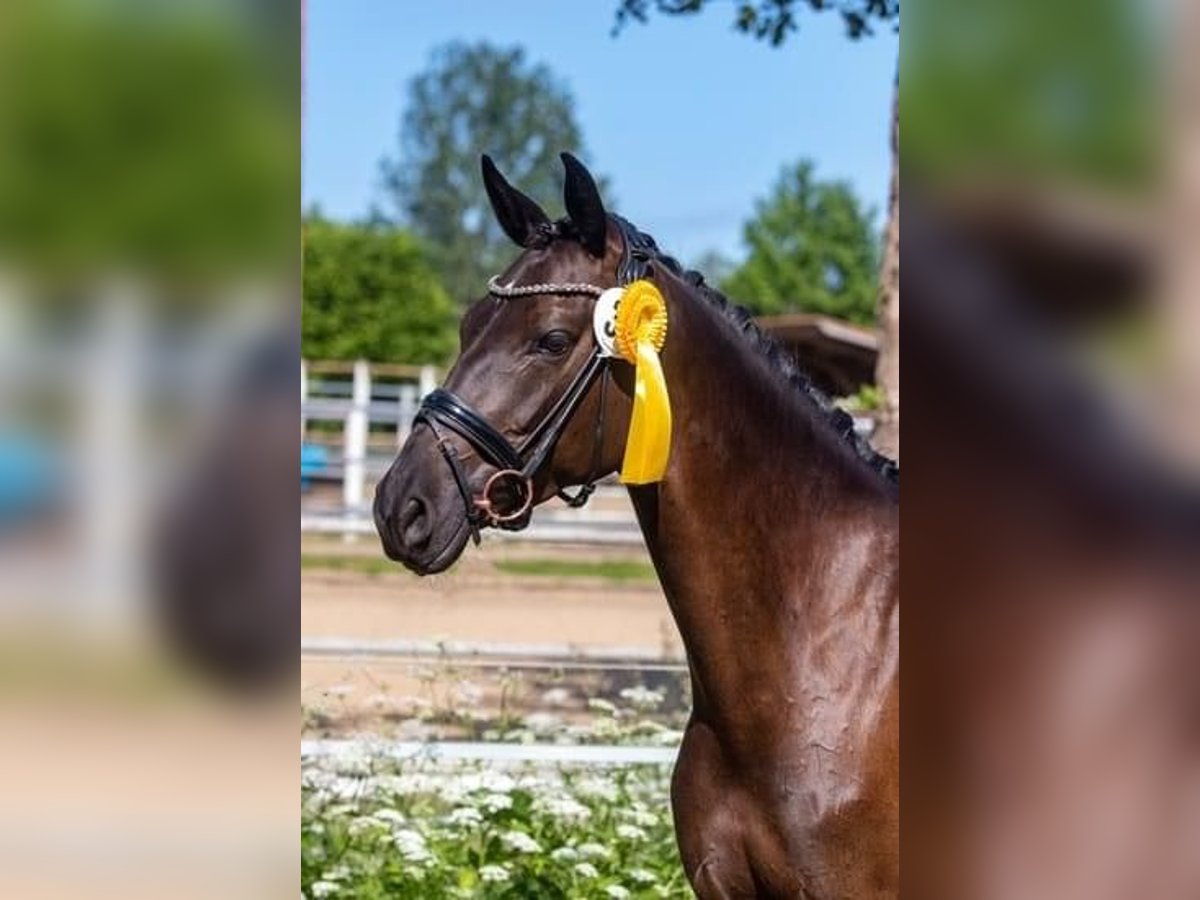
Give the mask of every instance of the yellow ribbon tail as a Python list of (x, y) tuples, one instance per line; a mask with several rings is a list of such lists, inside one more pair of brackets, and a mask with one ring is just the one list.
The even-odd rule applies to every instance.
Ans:
[(613, 344), (617, 355), (635, 365), (635, 390), (620, 479), (623, 484), (640, 485), (660, 481), (665, 474), (670, 450), (672, 419), (667, 387), (659, 356), (666, 338), (668, 320), (665, 300), (653, 283), (647, 280), (638, 280), (627, 286), (615, 308)]
[(620, 477), (621, 483), (637, 485), (660, 481), (665, 473), (670, 450), (672, 422), (670, 405), (665, 379), (657, 349), (651, 340), (643, 339), (636, 343), (636, 361), (635, 392), (631, 420)]

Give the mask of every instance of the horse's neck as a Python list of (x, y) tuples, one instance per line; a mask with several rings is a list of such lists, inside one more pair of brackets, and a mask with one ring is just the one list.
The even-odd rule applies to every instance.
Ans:
[(873, 665), (865, 658), (887, 652), (892, 584), (874, 570), (886, 571), (895, 548), (895, 509), (855, 458), (851, 460), (810, 400), (783, 382), (764, 359), (698, 298), (672, 304), (668, 347), (662, 355), (675, 421), (671, 460), (663, 482), (630, 490), (638, 518), (689, 655), (697, 713), (728, 719), (756, 715), (746, 696), (759, 698), (761, 712), (804, 701), (807, 687), (831, 678), (848, 691), (868, 688), (853, 681)]

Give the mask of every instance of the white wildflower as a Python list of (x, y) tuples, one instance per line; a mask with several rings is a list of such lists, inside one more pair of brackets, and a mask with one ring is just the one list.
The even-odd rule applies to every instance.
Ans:
[(617, 836), (624, 840), (633, 841), (643, 841), (648, 837), (647, 833), (641, 828), (637, 826), (628, 824), (618, 824), (615, 829)]
[(615, 900), (627, 900), (631, 895), (627, 889), (619, 885), (607, 885), (604, 890), (607, 895)]
[(510, 877), (510, 872), (505, 866), (497, 864), (489, 864), (481, 867), (478, 874), (481, 880), (485, 882), (500, 883), (508, 881)]
[(327, 787), (329, 793), (332, 798), (340, 800), (357, 800), (365, 793), (366, 785), (362, 778), (337, 776)]
[(595, 866), (587, 862), (582, 862), (576, 864), (573, 868), (574, 872), (579, 876), (585, 878), (594, 878), (598, 877), (599, 873)]
[(516, 786), (516, 781), (510, 776), (493, 771), (486, 770), (475, 776), (477, 780), (477, 789), (486, 790), (493, 793), (510, 793)]
[(620, 696), (637, 709), (647, 711), (655, 709), (661, 705), (665, 697), (662, 692), (649, 689), (643, 686), (636, 686), (620, 690)]
[(589, 775), (581, 778), (573, 784), (574, 792), (579, 796), (604, 800), (610, 802), (615, 802), (619, 796), (619, 791), (617, 786), (609, 777)]
[(432, 860), (432, 855), (429, 851), (424, 838), (420, 833), (409, 829), (403, 829), (393, 833), (393, 842), (400, 854), (406, 861), (414, 863), (423, 863)]
[(502, 842), (510, 849), (516, 852), (530, 854), (541, 852), (541, 846), (537, 841), (525, 832), (517, 831), (511, 831), (506, 833), (502, 837)]
[(579, 855), (577, 850), (573, 847), (567, 846), (563, 846), (557, 848), (551, 852), (550, 856), (553, 861), (558, 862), (572, 862), (578, 859)]
[(556, 818), (566, 820), (583, 821), (589, 818), (591, 814), (590, 809), (571, 797), (549, 796), (547, 797), (539, 797), (535, 802), (535, 810)]
[(309, 891), (310, 896), (314, 898), (322, 898), (330, 896), (338, 890), (338, 884), (324, 880), (318, 880), (311, 885)]
[(636, 868), (631, 870), (627, 873), (630, 880), (639, 885), (649, 885), (657, 882), (657, 877), (654, 872), (648, 870), (643, 868)]
[(535, 735), (539, 733), (549, 733), (558, 729), (562, 723), (560, 717), (550, 713), (540, 712), (542, 713), (535, 712), (528, 715), (525, 719), (525, 724), (531, 733)]
[(386, 827), (369, 815), (361, 818), (352, 819), (348, 826), (348, 833), (356, 837), (379, 830)]
[(465, 806), (455, 808), (448, 816), (447, 820), (450, 825), (464, 828), (476, 826), (482, 824), (483, 817), (479, 810), (473, 807)]
[(664, 729), (656, 733), (652, 739), (653, 743), (659, 746), (663, 746), (676, 747), (681, 743), (683, 735), (682, 731), (671, 729)]
[(597, 858), (606, 859), (611, 855), (611, 851), (603, 845), (595, 842), (588, 842), (578, 846), (577, 849), (581, 856), (589, 858)]
[(535, 794), (549, 790), (558, 789), (561, 785), (561, 777), (553, 776), (548, 776), (544, 774), (526, 773), (517, 778), (516, 787)]
[(588, 703), (589, 709), (599, 712), (605, 712), (611, 715), (615, 715), (617, 711), (616, 706), (607, 700), (600, 698), (589, 698)]
[(512, 799), (507, 793), (489, 793), (482, 797), (480, 801), (480, 805), (490, 812), (497, 812), (512, 808)]
[(660, 820), (658, 815), (647, 808), (646, 805), (640, 802), (635, 802), (625, 811), (624, 816), (635, 825), (645, 828), (649, 828), (657, 826)]
[(401, 824), (406, 821), (406, 817), (398, 811), (393, 809), (386, 808), (375, 811), (372, 815), (371, 818), (379, 822), (389, 824)]
[(387, 775), (376, 779), (377, 792), (389, 792), (396, 795), (407, 796), (418, 795), (438, 792), (444, 781), (426, 773), (416, 772), (411, 772), (399, 775)]

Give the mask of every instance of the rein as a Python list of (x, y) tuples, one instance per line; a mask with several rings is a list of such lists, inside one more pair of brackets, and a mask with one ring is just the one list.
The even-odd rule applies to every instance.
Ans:
[[(561, 488), (556, 495), (574, 509), (585, 505), (594, 491), (603, 446), (604, 420), (610, 359), (598, 344), (563, 394), (517, 447), (466, 401), (444, 388), (436, 389), (425, 397), (413, 422), (424, 422), (432, 429), (440, 450), (450, 468), (463, 503), (473, 542), (479, 545), (481, 529), (488, 526), (516, 531), (527, 527), (534, 497), (533, 479), (549, 457), (557, 441), (595, 380), (599, 377), (601, 392), (594, 439), (591, 474), (573, 497)], [(645, 275), (647, 261), (655, 257), (657, 248), (620, 217), (612, 216), (623, 238), (623, 249), (617, 272), (617, 286), (623, 287)], [(540, 283), (525, 285), (501, 285), (495, 275), (488, 281), (488, 293), (503, 299), (555, 294), (600, 297), (606, 289), (586, 282)], [(498, 469), (487, 480), (480, 494), (474, 495), (458, 453), (446, 432), (457, 434), (488, 463)]]

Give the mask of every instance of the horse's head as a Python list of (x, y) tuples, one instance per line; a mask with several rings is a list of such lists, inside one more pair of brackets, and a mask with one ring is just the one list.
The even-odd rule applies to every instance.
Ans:
[(375, 492), (374, 517), (386, 554), (422, 575), (450, 567), (480, 527), (520, 528), (527, 524), (534, 506), (568, 489), (583, 484), (583, 501), (594, 480), (617, 469), (629, 420), (631, 380), (610, 370), (608, 358), (600, 354), (592, 328), (599, 293), (645, 273), (645, 255), (632, 256), (628, 231), (606, 213), (594, 180), (577, 159), (564, 153), (566, 218), (552, 222), (538, 204), (508, 184), (486, 155), (482, 160), (483, 176), (492, 207), (504, 232), (525, 251), (486, 288), (487, 293), (469, 308), (460, 325), (460, 354), (441, 389), (427, 397), (411, 434)]

